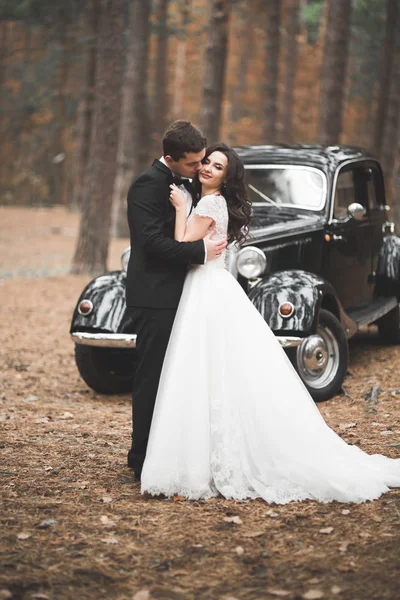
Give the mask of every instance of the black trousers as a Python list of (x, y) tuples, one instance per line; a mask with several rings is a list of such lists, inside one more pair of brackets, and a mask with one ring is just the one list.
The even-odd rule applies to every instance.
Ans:
[(129, 455), (129, 464), (135, 471), (139, 475), (143, 467), (160, 376), (166, 351), (177, 309), (131, 308), (127, 308), (133, 322), (134, 330), (137, 334), (137, 341), (136, 348), (138, 361), (134, 379), (132, 395), (132, 445)]

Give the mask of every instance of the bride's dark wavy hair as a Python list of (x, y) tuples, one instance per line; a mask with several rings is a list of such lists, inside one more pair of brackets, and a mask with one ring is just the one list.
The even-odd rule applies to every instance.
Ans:
[[(228, 161), (227, 170), (224, 184), (221, 187), (221, 194), (225, 197), (227, 204), (229, 218), (228, 227), (228, 242), (230, 243), (234, 241), (243, 242), (246, 238), (251, 215), (251, 203), (247, 195), (244, 183), (244, 176), (245, 172), (243, 164), (238, 155), (231, 147), (222, 142), (216, 142), (207, 147), (205, 156), (203, 162), (214, 152), (218, 151), (225, 155)], [(196, 191), (200, 194), (201, 185), (196, 177), (195, 183)]]

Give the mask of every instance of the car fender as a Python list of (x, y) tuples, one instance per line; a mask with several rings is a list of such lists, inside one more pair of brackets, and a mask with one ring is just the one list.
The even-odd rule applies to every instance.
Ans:
[[(107, 274), (95, 278), (86, 286), (80, 296), (75, 308), (72, 319), (70, 333), (78, 331), (97, 331), (114, 333), (127, 331), (130, 320), (126, 308), (125, 292), (126, 286), (126, 273), (123, 271), (114, 271)], [(93, 305), (92, 311), (87, 315), (81, 315), (78, 310), (79, 303), (85, 299), (90, 300)]]
[[(340, 319), (343, 312), (333, 286), (317, 275), (301, 270), (288, 270), (275, 273), (256, 283), (249, 292), (249, 298), (265, 320), (274, 333), (299, 334), (306, 336), (316, 332), (319, 311), (324, 301), (328, 309)], [(294, 311), (290, 317), (282, 317), (279, 312), (279, 306), (285, 302), (293, 303)]]
[(380, 251), (377, 265), (376, 274), (375, 292), (377, 296), (396, 296), (400, 301), (400, 238), (393, 233), (384, 237)]

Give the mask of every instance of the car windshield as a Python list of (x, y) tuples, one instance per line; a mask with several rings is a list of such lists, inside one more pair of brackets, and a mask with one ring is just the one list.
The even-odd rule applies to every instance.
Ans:
[(284, 166), (246, 165), (245, 181), (251, 203), (276, 205), (281, 206), (303, 208), (311, 210), (320, 210), (324, 207), (326, 192), (326, 180), (324, 174), (317, 169), (311, 167), (297, 166)]

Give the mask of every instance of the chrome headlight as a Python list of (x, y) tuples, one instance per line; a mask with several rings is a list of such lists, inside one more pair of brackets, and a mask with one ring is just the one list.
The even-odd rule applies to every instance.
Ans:
[(256, 247), (250, 246), (244, 248), (238, 252), (236, 259), (236, 266), (239, 274), (248, 279), (254, 279), (260, 276), (265, 270), (267, 262), (264, 252)]
[(128, 264), (130, 256), (130, 247), (128, 247), (123, 253), (121, 257), (121, 261), (122, 269), (126, 272), (127, 272)]

